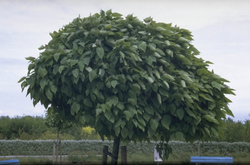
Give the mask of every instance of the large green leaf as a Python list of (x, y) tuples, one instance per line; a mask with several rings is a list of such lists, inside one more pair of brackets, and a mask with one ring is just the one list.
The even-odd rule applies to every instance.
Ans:
[(52, 101), (53, 94), (52, 93), (50, 90), (46, 90), (46, 95), (49, 100)]
[(106, 110), (104, 114), (107, 119), (110, 120), (112, 115), (112, 112), (108, 110), (107, 112)]
[(61, 54), (62, 53), (55, 53), (54, 56), (55, 61), (57, 62), (58, 61)]
[(129, 130), (125, 127), (121, 130), (121, 134), (124, 139), (128, 136)]
[(109, 102), (113, 105), (116, 106), (119, 100), (117, 96), (113, 96), (109, 98)]
[(209, 115), (204, 115), (203, 117), (208, 120), (208, 121), (213, 122), (217, 124), (219, 124), (219, 123), (213, 116)]
[(140, 94), (141, 92), (140, 93), (141, 89), (140, 91), (140, 85), (136, 83), (133, 83), (135, 84), (131, 84), (133, 85), (131, 86), (133, 91), (136, 93)]
[(83, 102), (84, 104), (85, 105), (89, 107), (92, 107), (93, 106), (91, 100), (89, 98), (85, 98)]
[(114, 81), (111, 81), (111, 85), (114, 89), (118, 83), (116, 80), (112, 80)]
[(93, 70), (89, 72), (89, 80), (91, 83), (96, 76), (97, 75), (95, 70)]
[(178, 108), (176, 111), (176, 113), (179, 119), (182, 120), (184, 116), (184, 110), (182, 108)]
[(47, 75), (48, 72), (47, 71), (45, 68), (40, 67), (38, 70), (38, 74), (43, 78), (46, 74)]
[(76, 103), (78, 102), (73, 102), (73, 104), (71, 106), (71, 114), (74, 115), (74, 113), (78, 113), (78, 112), (80, 109), (80, 104)]
[(123, 111), (124, 114), (126, 119), (128, 120), (126, 121), (129, 121), (131, 117), (131, 112), (126, 110), (127, 111)]
[(96, 50), (97, 55), (102, 59), (104, 55), (104, 49), (101, 47), (97, 47)]
[(148, 114), (154, 115), (154, 111), (152, 106), (147, 106), (146, 105), (145, 110)]
[(164, 115), (161, 121), (161, 123), (165, 128), (169, 130), (169, 126), (171, 122), (171, 116), (167, 115)]
[(153, 130), (156, 130), (157, 129), (159, 124), (158, 120), (154, 119), (151, 119), (150, 121), (150, 125)]
[(85, 65), (83, 61), (78, 61), (78, 66), (80, 71), (83, 72), (84, 68)]
[(155, 134), (155, 130), (154, 130), (150, 127), (149, 126), (147, 133), (149, 138), (150, 138)]
[(79, 74), (79, 70), (78, 69), (74, 69), (72, 72), (72, 73), (75, 78), (78, 78)]
[(213, 82), (211, 83), (213, 87), (219, 89), (217, 90), (221, 90), (221, 85), (215, 81), (211, 81)]
[(146, 51), (147, 46), (146, 42), (141, 42), (138, 47), (138, 48), (144, 52)]

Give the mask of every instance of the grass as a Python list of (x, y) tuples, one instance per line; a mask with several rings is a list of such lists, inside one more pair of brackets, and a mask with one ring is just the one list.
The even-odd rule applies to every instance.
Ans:
[[(78, 152), (74, 152), (70, 154), (69, 154), (67, 158), (63, 158), (63, 163), (61, 164), (102, 164), (102, 157), (101, 155), (97, 155), (93, 153), (84, 153), (88, 155), (80, 155), (82, 154)], [(128, 153), (127, 156), (127, 160), (128, 164), (136, 164), (140, 165), (147, 164), (157, 164), (157, 162), (154, 162), (153, 152), (149, 154), (137, 153)], [(159, 162), (159, 165), (166, 164), (190, 164), (190, 158), (191, 156), (195, 156), (197, 154), (187, 153), (173, 153), (166, 162)], [(21, 165), (24, 164), (53, 164), (53, 162), (52, 158), (44, 157), (18, 157), (10, 159), (19, 159)], [(234, 158), (234, 164), (249, 164), (250, 162), (250, 153), (233, 153), (231, 154), (226, 156)], [(202, 154), (202, 156), (219, 156), (221, 157), (226, 155), (218, 154), (220, 153), (215, 154), (211, 154), (207, 153), (208, 154)], [(118, 164), (121, 164), (121, 160), (120, 155), (118, 159)], [(110, 164), (111, 160), (110, 156), (109, 158), (108, 156), (108, 164)], [(0, 160), (7, 160), (11, 158), (9, 158), (0, 158)]]

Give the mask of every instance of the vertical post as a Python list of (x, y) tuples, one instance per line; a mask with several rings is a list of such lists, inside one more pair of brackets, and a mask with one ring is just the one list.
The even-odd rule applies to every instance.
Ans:
[(198, 156), (200, 156), (200, 142), (198, 140)]
[[(200, 156), (200, 143), (198, 139), (198, 156)], [(201, 163), (196, 163), (196, 165), (199, 165)]]
[(55, 140), (54, 138), (53, 147), (53, 165), (55, 162)]
[(57, 138), (56, 151), (56, 164), (58, 161), (58, 153), (59, 139), (59, 127), (57, 133)]
[(60, 156), (60, 164), (62, 164), (62, 152), (61, 143), (61, 139), (59, 139), (59, 144)]
[(123, 165), (127, 165), (127, 150), (126, 146), (121, 146), (121, 164)]
[[(106, 152), (103, 152), (102, 163), (102, 165), (107, 165), (107, 156)], [(108, 146), (104, 146), (103, 151), (108, 151)]]

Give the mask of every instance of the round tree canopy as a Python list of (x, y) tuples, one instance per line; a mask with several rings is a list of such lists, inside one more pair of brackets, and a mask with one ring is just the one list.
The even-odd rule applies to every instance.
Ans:
[(93, 127), (101, 136), (114, 137), (120, 136), (123, 141), (141, 141), (161, 138), (162, 141), (169, 141), (170, 134), (191, 141), (218, 134), (218, 129), (226, 115), (233, 115), (227, 104), (231, 102), (224, 94), (234, 94), (232, 89), (225, 85), (226, 80), (208, 70), (210, 62), (198, 57), (199, 51), (191, 44), (192, 36), (189, 31), (170, 24), (155, 22), (150, 16), (142, 21), (132, 15), (126, 17), (108, 10), (83, 18), (78, 17), (62, 28), (50, 34), (52, 38), (48, 44), (40, 47), (39, 50), (43, 50), (37, 58), (31, 57), (26, 58), (30, 63), (28, 67), (28, 75), (20, 79), (22, 90), (27, 87), (27, 92), (33, 101), (34, 107), (39, 101), (50, 112), (59, 114), (62, 120), (76, 121)]

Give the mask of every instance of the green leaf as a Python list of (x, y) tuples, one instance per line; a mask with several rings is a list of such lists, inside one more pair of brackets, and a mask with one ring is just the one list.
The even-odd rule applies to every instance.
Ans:
[(114, 81), (111, 81), (111, 85), (114, 89), (118, 83), (116, 80), (112, 80)]
[(78, 69), (74, 69), (72, 72), (72, 73), (75, 78), (78, 78), (79, 74), (79, 70)]
[(96, 116), (98, 116), (101, 112), (102, 114), (102, 109), (96, 109)]
[(144, 52), (146, 52), (147, 45), (146, 42), (141, 42), (138, 47), (138, 48)]
[(186, 84), (184, 80), (181, 80), (180, 82), (182, 87), (185, 88), (186, 86)]
[(54, 85), (52, 85), (51, 84), (50, 89), (55, 95), (57, 91), (57, 87)]
[(98, 56), (102, 59), (104, 55), (104, 49), (101, 47), (97, 47), (96, 52)]
[(214, 101), (211, 96), (207, 95), (209, 94), (203, 94), (201, 93), (198, 95), (209, 101), (214, 102)]
[(204, 127), (205, 132), (210, 136), (210, 132), (208, 128)]
[(41, 89), (43, 90), (44, 88), (48, 83), (49, 82), (45, 79), (41, 79), (40, 82)]
[(63, 70), (65, 67), (66, 66), (60, 66), (58, 70), (60, 74), (61, 74)]
[(70, 60), (70, 65), (71, 67), (78, 63), (78, 60)]
[(104, 114), (107, 119), (110, 120), (112, 115), (112, 112), (108, 110), (104, 113)]
[(146, 105), (145, 110), (148, 114), (154, 115), (154, 111), (152, 107), (153, 106), (147, 106)]
[(85, 124), (86, 120), (85, 121), (85, 116), (83, 115), (79, 117), (79, 121), (83, 124)]
[(18, 82), (19, 83), (26, 79), (26, 76), (25, 76), (21, 78)]
[(140, 90), (140, 85), (138, 83), (134, 83), (134, 85), (133, 83), (131, 87), (134, 92), (140, 94), (141, 93)]
[(186, 106), (185, 110), (188, 114), (190, 116), (195, 117), (193, 118), (197, 119), (196, 115), (188, 108)]
[(115, 127), (114, 130), (117, 137), (119, 136), (120, 132), (120, 127)]
[(116, 106), (119, 100), (118, 97), (114, 96), (112, 96), (109, 100), (109, 101), (112, 105)]
[(173, 52), (171, 50), (167, 49), (166, 51), (169, 56), (173, 58)]
[(216, 137), (218, 137), (218, 131), (213, 127), (211, 127), (211, 130)]
[(167, 115), (164, 115), (161, 121), (161, 123), (165, 128), (169, 130), (169, 126), (171, 122), (171, 116)]
[(121, 134), (124, 139), (128, 136), (129, 130), (125, 127), (124, 127), (121, 132)]
[(159, 122), (155, 119), (151, 119), (150, 121), (150, 125), (153, 130), (156, 130), (158, 128)]
[(89, 72), (89, 80), (91, 83), (96, 76), (97, 75), (95, 70), (93, 70)]
[(85, 57), (83, 60), (84, 64), (89, 65), (90, 59), (90, 57)]
[(159, 89), (159, 93), (163, 96), (169, 97), (169, 93), (168, 90), (165, 89), (161, 87)]
[(159, 103), (159, 104), (163, 104), (162, 103), (161, 95), (157, 93), (157, 99)]
[(209, 115), (204, 115), (203, 117), (209, 121), (214, 123), (219, 124), (219, 123), (213, 116)]
[(61, 54), (62, 53), (55, 53), (54, 56), (55, 61), (58, 62), (59, 58)]
[(147, 132), (148, 134), (149, 139), (150, 138), (155, 134), (155, 130), (154, 130), (150, 127), (149, 127)]
[(150, 115), (147, 113), (143, 113), (143, 118), (148, 122), (150, 118)]
[(30, 57), (32, 56), (28, 57), (25, 57), (26, 60), (32, 61), (36, 58), (34, 57)]
[(84, 104), (89, 107), (92, 107), (92, 103), (90, 99), (89, 98), (85, 98), (84, 100)]
[(78, 112), (80, 109), (80, 104), (76, 103), (78, 102), (73, 102), (73, 104), (71, 106), (71, 114), (74, 115), (74, 113), (78, 113)]
[(137, 99), (133, 98), (128, 98), (128, 102), (133, 105), (135, 105), (133, 106), (137, 105)]
[(78, 61), (78, 66), (80, 71), (83, 72), (84, 68), (85, 65), (83, 61)]
[(51, 91), (50, 90), (46, 90), (46, 95), (49, 100), (52, 101), (52, 97), (53, 95)]
[(43, 78), (46, 74), (47, 76), (47, 70), (44, 68), (40, 67), (38, 70), (38, 74)]
[(176, 135), (177, 139), (182, 139), (183, 137), (183, 133), (181, 132), (176, 132)]
[(130, 111), (127, 111), (127, 110), (123, 112), (127, 121), (129, 121), (131, 117), (131, 115)]
[(213, 87), (218, 89), (220, 92), (221, 88), (221, 85), (218, 83), (214, 81), (211, 83)]
[(124, 104), (122, 102), (118, 102), (117, 106), (120, 110), (124, 110)]
[(182, 108), (178, 108), (176, 111), (177, 115), (180, 120), (182, 120), (184, 116), (184, 110)]
[(42, 45), (37, 49), (41, 50), (47, 48), (43, 45)]

